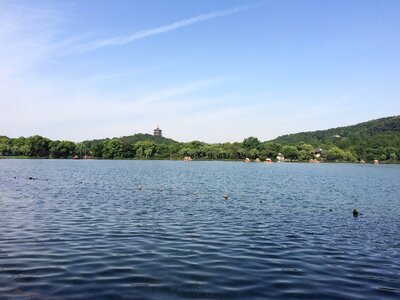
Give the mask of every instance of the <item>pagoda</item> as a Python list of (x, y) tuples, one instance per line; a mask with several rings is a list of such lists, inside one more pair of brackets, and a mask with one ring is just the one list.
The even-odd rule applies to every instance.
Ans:
[(156, 129), (154, 129), (154, 131), (153, 135), (155, 136), (162, 137), (162, 131), (159, 127), (158, 125)]

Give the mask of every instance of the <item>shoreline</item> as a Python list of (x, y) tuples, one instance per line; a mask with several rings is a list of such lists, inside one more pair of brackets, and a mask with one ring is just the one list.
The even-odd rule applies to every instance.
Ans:
[[(8, 160), (15, 159), (40, 160), (61, 160), (84, 161), (89, 161), (93, 160), (100, 161), (180, 161), (184, 162), (182, 158), (176, 159), (171, 158), (161, 159), (155, 159), (153, 158), (149, 159), (143, 158), (116, 158), (112, 159), (98, 158), (93, 158), (87, 159), (81, 158), (77, 159), (71, 158), (60, 158), (38, 157), (16, 156), (0, 156), (0, 159), (4, 159)], [(332, 164), (336, 163), (341, 164), (377, 165), (399, 165), (400, 161), (396, 161), (392, 162), (388, 161), (379, 162), (379, 164), (375, 164), (372, 162), (367, 162), (363, 163), (351, 161), (318, 161), (318, 163), (306, 161), (290, 161), (280, 162), (274, 161), (270, 163), (276, 164), (274, 163), (283, 164), (285, 163), (294, 164), (298, 163), (317, 164), (321, 163), (324, 164)], [(192, 159), (193, 162), (203, 162), (207, 161), (220, 162), (241, 162), (253, 164), (267, 164), (263, 161), (258, 162), (254, 161), (247, 162), (243, 160), (229, 159)]]

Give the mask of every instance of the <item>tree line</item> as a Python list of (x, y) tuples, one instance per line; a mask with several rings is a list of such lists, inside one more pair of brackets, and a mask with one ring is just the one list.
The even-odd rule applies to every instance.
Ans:
[(310, 144), (302, 142), (281, 142), (271, 141), (261, 142), (257, 137), (248, 137), (241, 142), (210, 144), (198, 141), (183, 143), (173, 141), (169, 139), (165, 142), (157, 139), (147, 140), (146, 135), (141, 135), (141, 140), (130, 137), (86, 141), (77, 143), (69, 141), (52, 140), (38, 135), (29, 137), (9, 138), (4, 136), (0, 136), (0, 156), (11, 157), (54, 158), (88, 158), (111, 159), (181, 159), (186, 156), (196, 159), (205, 160), (243, 160), (247, 158), (264, 160), (268, 157), (274, 161), (279, 153), (283, 154), (288, 161), (308, 161), (316, 158), (316, 148), (320, 156), (317, 160), (328, 161), (337, 161), (354, 162), (362, 160), (370, 162), (376, 159), (388, 162), (398, 162), (400, 155), (400, 139), (398, 135), (394, 136), (377, 136), (372, 140), (362, 139), (353, 144), (349, 139), (344, 138)]

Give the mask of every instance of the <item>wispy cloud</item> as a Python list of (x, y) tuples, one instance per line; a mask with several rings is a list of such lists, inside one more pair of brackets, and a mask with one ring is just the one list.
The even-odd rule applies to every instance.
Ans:
[(49, 48), (49, 40), (52, 34), (52, 25), (56, 22), (52, 19), (50, 10), (34, 9), (30, 10), (25, 7), (15, 4), (3, 1), (0, 5), (0, 78), (3, 80), (8, 77), (22, 72), (36, 63), (41, 57), (45, 56)]
[(175, 22), (171, 24), (166, 25), (154, 28), (136, 32), (132, 34), (128, 35), (124, 35), (105, 39), (98, 40), (76, 46), (71, 50), (79, 52), (86, 52), (91, 51), (102, 48), (112, 46), (122, 45), (134, 42), (142, 39), (176, 30), (194, 24), (202, 22), (208, 20), (222, 17), (242, 12), (256, 7), (264, 4), (264, 2), (260, 2), (252, 5), (241, 6), (226, 10), (222, 11), (217, 11), (211, 12)]

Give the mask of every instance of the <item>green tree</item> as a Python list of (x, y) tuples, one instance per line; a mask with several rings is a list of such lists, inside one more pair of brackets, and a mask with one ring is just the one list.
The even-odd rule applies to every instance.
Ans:
[(118, 158), (118, 159), (125, 158), (129, 158), (133, 157), (134, 153), (134, 150), (132, 145), (128, 142), (120, 140), (121, 139), (114, 138), (104, 143), (103, 154), (103, 158), (107, 159), (111, 159)]
[[(103, 157), (104, 146), (104, 142), (102, 141), (95, 141), (87, 146), (87, 149), (89, 149), (89, 153), (95, 157), (101, 158), (102, 157)], [(86, 146), (86, 143), (85, 144)]]
[(75, 145), (73, 142), (67, 141), (54, 141), (50, 142), (50, 147), (49, 151), (50, 157), (55, 158), (66, 158), (71, 157), (75, 150)]
[(395, 161), (397, 160), (397, 156), (396, 153), (391, 153), (390, 156), (390, 160)]
[(167, 144), (156, 144), (156, 146), (154, 156), (157, 159), (164, 159), (169, 158), (171, 154), (169, 145)]
[(277, 143), (271, 142), (266, 142), (262, 144), (262, 155), (266, 158), (271, 158), (271, 159), (277, 156), (278, 153), (282, 152), (282, 145)]
[(0, 143), (0, 156), (5, 156), (9, 155), (10, 149), (10, 147), (5, 143)]
[(144, 158), (143, 157), (147, 158), (151, 158), (155, 152), (156, 146), (156, 145), (154, 142), (150, 141), (142, 141), (135, 143), (136, 155), (136, 157)]
[(334, 161), (355, 161), (356, 159), (356, 158), (351, 152), (340, 149), (336, 147), (331, 147), (333, 148), (328, 149), (326, 153), (327, 160)]
[(21, 145), (19, 149), (20, 155), (29, 156), (30, 152), (30, 149), (28, 145), (26, 144), (22, 145)]
[(259, 157), (259, 151), (255, 148), (251, 149), (248, 153), (250, 158), (254, 159)]
[(142, 147), (138, 147), (140, 148), (136, 148), (136, 152), (135, 157), (139, 158), (143, 158), (144, 156), (144, 151)]
[(243, 140), (243, 147), (249, 150), (252, 149), (256, 148), (261, 144), (257, 137), (249, 137)]
[(298, 156), (297, 155), (297, 148), (295, 146), (291, 146), (287, 145), (282, 147), (282, 153), (285, 157), (286, 158), (293, 160), (297, 160)]
[(47, 157), (49, 154), (49, 150), (50, 140), (41, 136), (37, 135), (27, 138), (27, 144), (30, 150), (30, 156), (39, 157)]
[(192, 158), (194, 151), (194, 149), (187, 147), (183, 148), (179, 151), (179, 152), (181, 156), (191, 156)]

